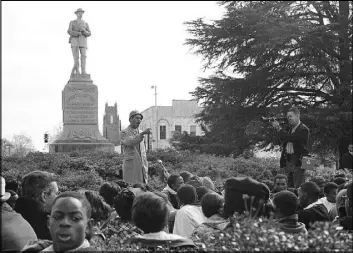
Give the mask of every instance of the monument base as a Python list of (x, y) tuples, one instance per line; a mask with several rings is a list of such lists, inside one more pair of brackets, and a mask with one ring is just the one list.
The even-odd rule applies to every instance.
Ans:
[(98, 129), (98, 125), (84, 125), (86, 126), (78, 125), (64, 125), (63, 133), (61, 134), (60, 138), (53, 143), (49, 145), (49, 153), (65, 152), (69, 152), (83, 150), (98, 150), (103, 151), (114, 152), (115, 148), (113, 144), (103, 137), (101, 135)]
[(67, 143), (54, 143), (49, 145), (49, 153), (56, 153), (77, 151), (86, 150), (101, 151), (114, 152), (115, 148), (112, 143), (95, 143), (73, 142), (69, 142)]
[(113, 152), (115, 151), (114, 145), (101, 135), (98, 128), (98, 90), (96, 85), (94, 85), (88, 74), (78, 74), (76, 75), (72, 75), (69, 81), (66, 85), (62, 93), (63, 113), (63, 123), (64, 121), (63, 131), (60, 137), (53, 143), (49, 145), (49, 153), (66, 152), (70, 152), (80, 150), (101, 150)]

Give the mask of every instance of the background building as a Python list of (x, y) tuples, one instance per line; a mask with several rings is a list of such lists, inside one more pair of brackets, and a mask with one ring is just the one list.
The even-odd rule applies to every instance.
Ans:
[[(172, 100), (172, 106), (157, 106), (157, 108), (154, 106), (150, 107), (142, 112), (143, 119), (140, 125), (140, 129), (144, 131), (147, 127), (152, 129), (152, 136), (149, 138), (145, 138), (146, 142), (146, 148), (149, 140), (149, 148), (154, 149), (157, 147), (157, 142), (155, 138), (158, 136), (158, 144), (158, 148), (167, 148), (171, 146), (169, 142), (173, 131), (187, 132), (191, 135), (198, 136), (204, 135), (204, 133), (199, 125), (195, 121), (194, 115), (202, 111), (202, 107), (199, 107), (196, 101), (188, 100)], [(156, 123), (158, 120), (158, 135), (156, 133)], [(158, 113), (158, 119), (155, 118)]]
[(109, 142), (110, 142), (116, 146), (120, 145), (120, 138), (121, 122), (120, 122), (117, 110), (117, 103), (114, 104), (114, 106), (108, 106), (108, 102), (105, 105), (105, 113), (103, 119), (103, 137), (109, 140)]

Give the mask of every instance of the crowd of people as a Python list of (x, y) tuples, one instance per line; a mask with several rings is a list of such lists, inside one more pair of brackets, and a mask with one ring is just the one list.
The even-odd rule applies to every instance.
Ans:
[(21, 252), (32, 251), (36, 252), (55, 251), (96, 251), (112, 237), (120, 245), (140, 245), (148, 247), (165, 246), (173, 248), (189, 247), (193, 248), (198, 247), (198, 243), (217, 231), (225, 231), (233, 228), (232, 217), (240, 217), (245, 214), (253, 218), (262, 217), (274, 219), (276, 226), (286, 233), (300, 233), (306, 235), (314, 223), (319, 221), (332, 222), (341, 226), (346, 230), (352, 230), (352, 181), (348, 181), (344, 174), (338, 174), (328, 181), (320, 177), (314, 178), (301, 184), (299, 188), (289, 188), (287, 176), (279, 173), (274, 179), (273, 186), (244, 176), (231, 177), (226, 180), (223, 189), (217, 189), (210, 178), (197, 176), (185, 171), (167, 176), (165, 188), (160, 192), (147, 184), (130, 184), (120, 179), (103, 183), (98, 192), (79, 188), (60, 193), (55, 174), (43, 171), (34, 171), (24, 176), (21, 182), (1, 179), (1, 202), (2, 252), (9, 251)]

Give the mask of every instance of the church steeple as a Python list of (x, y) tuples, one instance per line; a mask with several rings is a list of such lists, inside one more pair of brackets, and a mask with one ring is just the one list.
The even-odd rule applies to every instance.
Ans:
[(116, 146), (121, 144), (120, 143), (120, 130), (121, 130), (119, 117), (117, 109), (117, 103), (115, 102), (114, 106), (109, 106), (107, 102), (105, 105), (105, 113), (103, 119), (103, 136)]

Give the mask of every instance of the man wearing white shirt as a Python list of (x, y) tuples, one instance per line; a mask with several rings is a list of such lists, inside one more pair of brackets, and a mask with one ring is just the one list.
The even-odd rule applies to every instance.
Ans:
[[(338, 185), (332, 182), (328, 182), (324, 187), (324, 191), (325, 197), (319, 199), (319, 202), (324, 205), (327, 209), (328, 212), (330, 213), (332, 209), (336, 208), (336, 199), (338, 187)], [(335, 217), (330, 217), (332, 221)]]
[(189, 185), (184, 185), (179, 188), (177, 194), (181, 204), (180, 210), (177, 210), (175, 220), (173, 231), (173, 235), (174, 234), (182, 236), (186, 238), (190, 238), (195, 228), (202, 224), (206, 219), (202, 211), (201, 206), (195, 204), (197, 201), (197, 194), (196, 190), (193, 186)]
[(302, 209), (297, 212), (298, 216), (298, 221), (304, 223), (307, 229), (312, 225), (310, 224), (319, 221), (331, 221), (327, 210), (325, 206), (319, 201), (319, 197), (320, 189), (314, 182), (306, 182), (302, 184), (298, 190), (298, 194), (299, 204)]

